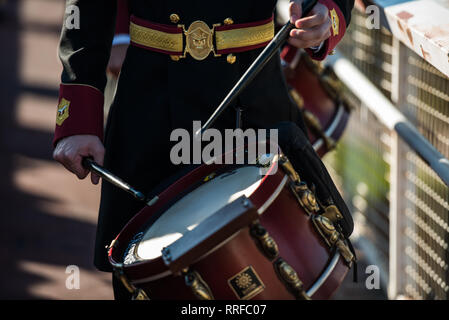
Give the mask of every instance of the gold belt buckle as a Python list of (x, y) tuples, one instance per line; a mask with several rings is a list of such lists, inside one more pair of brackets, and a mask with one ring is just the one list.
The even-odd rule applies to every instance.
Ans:
[(183, 28), (186, 39), (186, 44), (184, 52), (182, 58), (185, 58), (187, 52), (196, 60), (203, 60), (209, 56), (210, 52), (213, 52), (215, 57), (220, 56), (215, 53), (213, 42), (214, 30), (216, 26), (220, 26), (220, 24), (214, 24), (211, 30), (204, 21), (197, 20), (192, 23), (186, 31), (184, 24), (179, 26)]

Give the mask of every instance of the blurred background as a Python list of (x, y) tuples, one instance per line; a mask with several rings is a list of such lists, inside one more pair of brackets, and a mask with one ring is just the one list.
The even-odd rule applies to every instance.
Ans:
[[(60, 79), (61, 65), (57, 56), (57, 48), (65, 7), (65, 0), (9, 0), (1, 4), (0, 33), (0, 196), (1, 201), (0, 214), (0, 299), (29, 299), (33, 298), (56, 299), (112, 299), (111, 274), (99, 272), (93, 266), (93, 248), (99, 199), (99, 187), (95, 187), (87, 181), (80, 181), (52, 159), (52, 139), (55, 123), (55, 115)], [(77, 265), (80, 269), (80, 289), (68, 290), (65, 285), (68, 275), (65, 269), (70, 265)]]
[[(92, 186), (89, 181), (80, 181), (52, 159), (52, 142), (61, 68), (57, 55), (57, 47), (65, 6), (65, 0), (0, 0), (0, 188), (0, 299), (112, 299), (111, 275), (96, 271), (92, 264), (99, 195), (99, 187)], [(356, 228), (353, 237), (360, 261), (358, 283), (352, 283), (352, 275), (348, 276), (335, 299), (448, 299), (449, 281), (449, 189), (438, 173), (428, 165), (420, 152), (389, 124), (389, 113), (382, 116), (376, 113), (368, 97), (343, 80), (345, 96), (353, 108), (348, 128), (336, 149), (325, 157), (325, 162), (354, 214)], [(367, 29), (365, 9), (368, 3), (356, 2), (351, 24), (334, 60), (348, 62), (366, 77), (375, 89), (444, 157), (449, 157), (449, 84), (447, 61), (430, 57), (432, 37), (420, 39), (422, 45), (411, 44), (409, 36), (397, 34), (398, 26), (414, 33), (414, 26), (395, 11), (387, 11), (390, 5), (403, 2), (385, 0), (378, 3), (381, 14), (380, 29)], [(66, 268), (70, 265), (79, 266), (81, 275), (80, 289), (70, 290), (66, 288)], [(376, 265), (380, 271), (380, 289), (368, 290), (365, 285), (367, 265)], [(442, 30), (441, 51), (449, 47), (449, 27)], [(449, 0), (428, 1), (449, 11)], [(348, 72), (335, 66), (337, 75)]]

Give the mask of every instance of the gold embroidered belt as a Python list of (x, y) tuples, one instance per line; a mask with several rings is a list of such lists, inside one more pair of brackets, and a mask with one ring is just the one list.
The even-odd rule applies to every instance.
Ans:
[(246, 51), (265, 46), (274, 36), (274, 26), (273, 17), (262, 21), (240, 24), (223, 25), (219, 24), (214, 24), (211, 29), (204, 21), (195, 21), (186, 29), (184, 25), (179, 25), (175, 26), (152, 23), (131, 15), (130, 30), (131, 43), (136, 46), (150, 50), (168, 54), (175, 58), (185, 58), (188, 52), (195, 60), (202, 60), (208, 57), (211, 52), (216, 56), (223, 54), (233, 53)]

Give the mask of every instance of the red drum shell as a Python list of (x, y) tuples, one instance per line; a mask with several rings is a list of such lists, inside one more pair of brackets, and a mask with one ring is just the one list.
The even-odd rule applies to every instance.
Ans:
[[(348, 122), (350, 113), (347, 105), (337, 99), (333, 98), (325, 88), (320, 80), (320, 75), (310, 67), (306, 61), (302, 51), (288, 45), (283, 50), (281, 56), (284, 67), (284, 75), (289, 86), (295, 90), (302, 97), (304, 104), (303, 108), (309, 111), (319, 120), (320, 124), (324, 131), (330, 131), (328, 135), (336, 142), (340, 139)], [(316, 143), (320, 138), (315, 134), (306, 121), (309, 131), (309, 137), (316, 151), (321, 157), (331, 150), (323, 143)]]
[[(261, 184), (249, 198), (258, 210), (265, 204), (272, 202), (260, 216), (260, 222), (278, 244), (280, 256), (296, 270), (306, 289), (310, 288), (319, 277), (331, 260), (330, 250), (315, 230), (308, 215), (300, 206), (290, 190), (286, 175), (280, 167), (275, 174), (265, 176)], [(196, 299), (189, 288), (185, 285), (183, 277), (172, 275), (163, 262), (161, 257), (131, 264), (122, 265), (123, 255), (131, 240), (149, 218), (178, 194), (223, 166), (219, 165), (203, 165), (179, 180), (162, 193), (154, 206), (144, 208), (128, 223), (116, 239), (115, 243), (109, 250), (109, 260), (114, 268), (123, 268), (123, 272), (134, 286), (145, 290), (151, 299), (162, 299), (175, 300)], [(238, 299), (227, 281), (247, 267), (252, 266), (266, 288), (251, 299), (294, 299), (274, 271), (273, 264), (261, 252), (250, 235), (249, 228), (245, 227), (229, 239), (217, 249), (200, 258), (191, 268), (198, 272), (212, 290), (215, 299)], [(341, 257), (330, 275), (321, 287), (311, 298), (315, 299), (328, 299), (340, 284), (349, 270)]]

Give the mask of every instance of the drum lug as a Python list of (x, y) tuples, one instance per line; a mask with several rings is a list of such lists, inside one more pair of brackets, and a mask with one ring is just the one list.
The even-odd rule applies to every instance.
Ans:
[(299, 183), (301, 180), (299, 175), (293, 167), (293, 166), (287, 157), (283, 154), (282, 154), (279, 159), (279, 163), (280, 163), (283, 169), (290, 178), (292, 181), (297, 182)]
[(301, 181), (302, 182), (296, 183), (291, 183), (291, 188), (297, 199), (301, 205), (307, 212), (309, 215), (311, 214), (319, 211), (319, 207), (314, 193), (309, 189), (306, 183)]
[(279, 249), (277, 244), (264, 227), (257, 221), (251, 225), (250, 232), (251, 236), (256, 240), (257, 245), (264, 255), (271, 261), (276, 259), (273, 263), (273, 267), (278, 277), (292, 294), (299, 300), (311, 300), (304, 290), (302, 281), (299, 278), (297, 273), (285, 260), (278, 256), (279, 254)]
[(305, 290), (302, 282), (299, 277), (297, 273), (286, 261), (281, 258), (279, 258), (274, 262), (274, 266), (278, 276), (284, 283), (287, 287), (290, 292), (294, 295), (296, 299), (301, 300), (311, 300), (310, 296), (308, 296)]
[(311, 71), (316, 75), (320, 75), (323, 71), (326, 68), (323, 66), (323, 62), (315, 60), (314, 60), (304, 51), (302, 51), (301, 57), (309, 69)]
[(307, 110), (303, 111), (305, 121), (306, 121), (313, 133), (319, 136), (319, 138), (323, 139), (325, 144), (326, 144), (327, 149), (331, 150), (335, 148), (336, 147), (336, 143), (334, 139), (327, 135), (324, 131), (318, 118), (311, 112)]
[(335, 100), (339, 100), (342, 95), (343, 89), (343, 85), (341, 82), (330, 67), (326, 67), (320, 75), (319, 80), (322, 85), (328, 94)]
[(186, 285), (190, 287), (194, 295), (200, 300), (214, 300), (214, 298), (211, 290), (207, 284), (200, 275), (197, 271), (189, 270), (190, 269), (186, 269), (181, 273), (183, 273)]
[(289, 92), (290, 94), (290, 95), (296, 104), (299, 109), (303, 110), (304, 108), (304, 100), (300, 94), (295, 90), (297, 89), (291, 88)]
[(355, 259), (354, 255), (345, 241), (341, 233), (336, 229), (335, 224), (343, 218), (337, 207), (335, 205), (331, 205), (326, 208), (324, 214), (316, 215), (312, 216), (312, 220), (313, 224), (325, 241), (327, 245), (331, 248), (336, 248), (340, 253), (349, 267), (351, 267), (353, 262)]
[(278, 256), (279, 252), (278, 245), (274, 240), (269, 234), (266, 229), (256, 222), (251, 226), (250, 230), (251, 236), (255, 239), (257, 244), (259, 248), (262, 252), (269, 260), (273, 260)]
[(302, 207), (306, 210), (309, 215), (315, 212), (318, 212), (320, 208), (319, 207), (314, 193), (310, 190), (305, 182), (301, 181), (299, 174), (296, 172), (291, 163), (285, 155), (281, 155), (279, 162), (284, 170), (291, 180), (290, 186), (293, 193)]
[(114, 276), (115, 276), (121, 281), (123, 285), (132, 295), (132, 300), (150, 300), (149, 298), (143, 289), (137, 288), (133, 285), (130, 283), (128, 279), (124, 273), (122, 264), (118, 264), (114, 266)]

